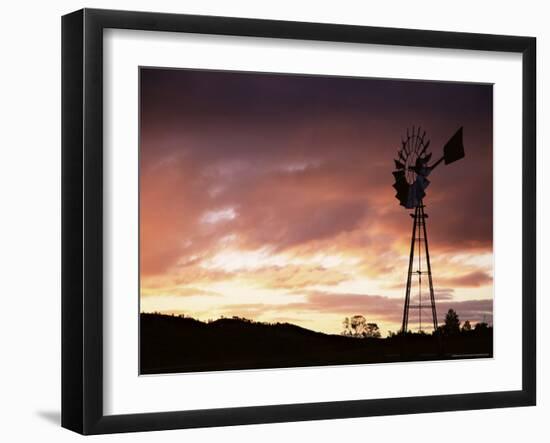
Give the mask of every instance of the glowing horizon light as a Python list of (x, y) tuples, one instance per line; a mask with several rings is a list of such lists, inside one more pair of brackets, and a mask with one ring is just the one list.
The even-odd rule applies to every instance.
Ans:
[[(345, 256), (341, 254), (317, 254), (310, 256), (304, 256), (300, 257), (284, 254), (274, 254), (272, 248), (268, 247), (264, 247), (254, 250), (222, 250), (209, 259), (201, 262), (200, 267), (207, 269), (219, 269), (231, 272), (242, 270), (256, 270), (264, 268), (303, 265), (308, 265), (319, 266), (325, 269), (331, 269), (343, 266), (355, 266), (361, 262), (360, 257), (349, 256)], [(228, 235), (220, 240), (222, 244), (226, 244), (236, 239), (236, 235)]]
[(210, 259), (201, 262), (200, 266), (205, 269), (219, 269), (230, 272), (247, 269), (251, 270), (274, 266), (281, 266), (287, 263), (283, 256), (272, 255), (269, 248), (265, 247), (257, 250), (248, 251), (234, 250), (225, 250), (216, 254)]

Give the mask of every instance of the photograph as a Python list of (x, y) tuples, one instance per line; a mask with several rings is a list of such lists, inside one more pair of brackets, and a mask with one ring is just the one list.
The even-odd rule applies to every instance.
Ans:
[(139, 66), (139, 374), (153, 374), (487, 358), (493, 358), (493, 84), (191, 69)]

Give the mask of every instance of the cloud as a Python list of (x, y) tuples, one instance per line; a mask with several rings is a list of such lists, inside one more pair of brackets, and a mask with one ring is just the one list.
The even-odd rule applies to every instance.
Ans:
[(222, 295), (214, 291), (191, 287), (181, 287), (167, 286), (169, 287), (146, 288), (142, 288), (140, 294), (144, 296), (167, 295), (180, 297), (199, 296), (218, 296)]
[(486, 272), (482, 271), (475, 271), (465, 274), (454, 277), (440, 278), (438, 279), (439, 283), (455, 287), (478, 287), (486, 285), (492, 284), (493, 280), (492, 276)]
[(250, 281), (268, 288), (286, 289), (295, 289), (306, 288), (315, 285), (323, 285), (327, 286), (336, 285), (345, 281), (349, 280), (350, 276), (343, 272), (335, 270), (329, 270), (320, 266), (302, 265), (288, 265), (286, 266), (275, 266), (261, 269), (254, 272), (245, 274), (240, 276), (243, 280), (250, 280)]
[(206, 223), (213, 224), (224, 221), (233, 220), (237, 215), (234, 208), (224, 208), (224, 209), (208, 211), (201, 217), (201, 222)]
[[(280, 127), (240, 127), (241, 122), (214, 132), (195, 132), (188, 125), (182, 133), (181, 124), (154, 137), (158, 130), (149, 129), (141, 142), (143, 154), (141, 203), (142, 271), (147, 274), (163, 272), (184, 256), (211, 249), (222, 236), (237, 232), (243, 249), (252, 249), (269, 244), (281, 251), (325, 240), (330, 241), (347, 233), (366, 233), (371, 236), (370, 246), (398, 244), (406, 247), (410, 241), (410, 219), (393, 196), (391, 168), (397, 136), (395, 131), (387, 132), (355, 122), (353, 113), (345, 123), (338, 115), (298, 125), (286, 123)], [(430, 241), (433, 252), (461, 249), (490, 250), (492, 242), (492, 182), (490, 149), (474, 138), (469, 140), (471, 146), (461, 167), (450, 165), (443, 174), (438, 170), (433, 173), (427, 210)], [(230, 136), (220, 139), (225, 130)]]
[(436, 301), (451, 300), (453, 299), (454, 293), (454, 289), (450, 288), (441, 288), (439, 289), (435, 289), (434, 292), (434, 296), (436, 300)]

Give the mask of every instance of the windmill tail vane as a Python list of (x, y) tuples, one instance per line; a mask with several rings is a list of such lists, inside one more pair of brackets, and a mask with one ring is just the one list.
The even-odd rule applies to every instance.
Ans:
[[(401, 333), (406, 333), (408, 329), (410, 308), (418, 311), (418, 330), (422, 333), (422, 314), (424, 309), (430, 309), (432, 325), (435, 331), (438, 327), (430, 259), (426, 221), (429, 215), (425, 213), (424, 200), (426, 196), (426, 190), (431, 182), (427, 178), (440, 163), (448, 165), (465, 157), (463, 142), (463, 127), (459, 128), (443, 147), (443, 152), (440, 158), (432, 163), (432, 152), (430, 152), (430, 140), (426, 138), (426, 131), (413, 126), (411, 132), (407, 128), (406, 135), (401, 141), (401, 148), (397, 153), (397, 157), (394, 161), (395, 169), (392, 173), (395, 180), (393, 187), (396, 191), (395, 197), (399, 200), (400, 205), (408, 209), (414, 209), (414, 213), (409, 214), (413, 218), (413, 222), (402, 325)], [(415, 304), (411, 304), (411, 294), (412, 286), (417, 283), (417, 295), (414, 299)], [(423, 292), (423, 283), (426, 288)], [(424, 294), (424, 305), (422, 300)]]

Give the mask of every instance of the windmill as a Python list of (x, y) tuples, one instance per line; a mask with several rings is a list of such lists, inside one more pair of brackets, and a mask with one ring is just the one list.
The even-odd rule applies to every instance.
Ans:
[[(414, 209), (414, 213), (409, 214), (413, 219), (413, 223), (406, 288), (401, 332), (408, 332), (409, 312), (410, 308), (418, 310), (418, 317), (419, 331), (422, 331), (422, 310), (430, 307), (434, 331), (438, 327), (427, 234), (426, 221), (428, 217), (424, 210), (425, 206), (423, 202), (426, 195), (426, 189), (430, 183), (428, 177), (435, 168), (443, 162), (447, 165), (464, 157), (463, 136), (463, 127), (459, 128), (444, 146), (442, 157), (430, 165), (432, 154), (429, 150), (430, 141), (426, 137), (426, 132), (413, 126), (411, 133), (407, 128), (406, 138), (401, 140), (401, 148), (398, 152), (398, 157), (394, 160), (396, 169), (393, 173), (395, 180), (394, 187), (397, 192), (396, 197), (405, 209)], [(422, 304), (422, 287), (423, 277), (427, 277), (429, 290), (429, 304)], [(416, 277), (418, 282), (418, 292), (415, 304), (411, 305), (411, 288), (413, 281)], [(412, 268), (417, 260), (417, 269)], [(426, 265), (423, 269), (423, 259)]]

